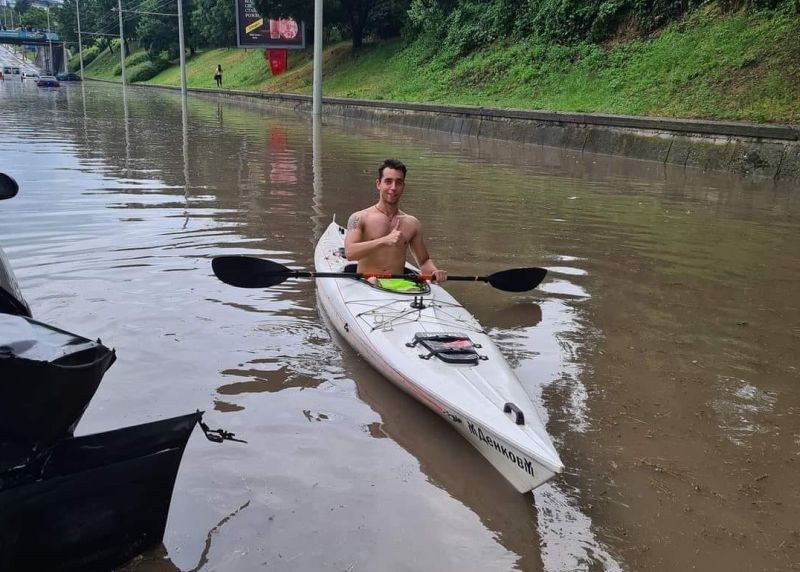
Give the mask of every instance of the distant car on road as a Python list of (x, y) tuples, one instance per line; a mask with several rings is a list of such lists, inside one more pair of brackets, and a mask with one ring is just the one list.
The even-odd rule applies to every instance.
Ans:
[(60, 85), (59, 81), (53, 76), (40, 76), (36, 81), (36, 85), (39, 87), (59, 87)]
[(37, 79), (40, 77), (38, 73), (31, 71), (27, 71), (23, 72), (23, 78), (27, 79), (29, 78), (33, 79)]
[(68, 72), (57, 73), (56, 78), (60, 81), (81, 81), (81, 77), (73, 72)]

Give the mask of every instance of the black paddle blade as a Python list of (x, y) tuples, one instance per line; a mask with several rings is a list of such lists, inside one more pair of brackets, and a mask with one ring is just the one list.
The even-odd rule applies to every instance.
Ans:
[(547, 272), (544, 268), (521, 268), (502, 271), (492, 274), (487, 277), (487, 282), (494, 287), (500, 290), (512, 292), (522, 292), (531, 290), (538, 286), (544, 278)]
[(19, 189), (17, 182), (13, 178), (9, 176), (4, 173), (0, 173), (0, 200), (12, 198), (16, 195)]
[(277, 285), (283, 282), (295, 272), (282, 265), (268, 260), (248, 256), (236, 255), (216, 256), (212, 261), (212, 268), (216, 276), (224, 283), (241, 288), (264, 288)]

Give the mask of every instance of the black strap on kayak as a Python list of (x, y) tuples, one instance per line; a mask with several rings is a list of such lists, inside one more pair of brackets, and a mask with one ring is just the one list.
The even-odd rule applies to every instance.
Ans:
[(207, 424), (200, 420), (199, 423), (207, 439), (212, 442), (221, 443), (226, 440), (244, 443), (248, 442), (244, 440), (235, 438), (235, 433), (230, 432), (223, 429), (210, 429)]
[(467, 335), (458, 333), (446, 333), (442, 332), (432, 333), (421, 332), (414, 335), (414, 339), (405, 345), (414, 348), (419, 344), (430, 352), (426, 354), (419, 354), (419, 358), (427, 360), (434, 356), (447, 363), (456, 364), (477, 365), (480, 360), (488, 360), (488, 357), (480, 355), (476, 352), (476, 348), (481, 348), (480, 344), (474, 344)]

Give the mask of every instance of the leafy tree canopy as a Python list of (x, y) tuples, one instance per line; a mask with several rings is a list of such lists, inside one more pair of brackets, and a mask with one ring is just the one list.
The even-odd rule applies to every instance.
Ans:
[[(171, 59), (177, 58), (179, 54), (179, 46), (178, 23), (177, 18), (172, 16), (142, 15), (139, 19), (136, 29), (136, 33), (141, 45), (145, 47), (152, 56), (157, 56), (166, 51)], [(187, 49), (193, 50), (196, 43), (193, 33), (188, 0), (182, 0), (182, 7), (184, 15), (184, 37)], [(163, 0), (143, 0), (139, 6), (139, 10), (143, 12), (163, 12)]]
[(32, 6), (31, 0), (17, 0), (14, 6), (14, 10), (21, 15), (28, 11)]
[(33, 29), (42, 30), (46, 31), (48, 28), (48, 17), (46, 9), (32, 6), (20, 15), (20, 26), (25, 27), (29, 27)]
[(236, 46), (234, 3), (229, 0), (195, 0), (190, 17), (198, 47), (223, 47)]

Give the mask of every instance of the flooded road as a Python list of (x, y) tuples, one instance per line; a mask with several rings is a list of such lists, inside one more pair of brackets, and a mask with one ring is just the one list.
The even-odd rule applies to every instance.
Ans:
[[(131, 563), (131, 570), (678, 570), (779, 570), (800, 568), (800, 415), (800, 199), (798, 189), (640, 162), (328, 119), (315, 143), (308, 117), (207, 98), (190, 97), (184, 118), (179, 94), (130, 87), (124, 101), (119, 87), (90, 82), (45, 93), (26, 83), (0, 83), (0, 168), (20, 182), (20, 196), (0, 204), (0, 239), (36, 318), (116, 347), (118, 360), (107, 374), (76, 431), (85, 434), (203, 409), (207, 424), (233, 431), (248, 443), (210, 444), (195, 431), (178, 475), (163, 548)], [(264, 291), (229, 288), (212, 276), (210, 260), (218, 254), (248, 253), (300, 268), (312, 268), (315, 239), (334, 214), (343, 223), (349, 214), (374, 202), (375, 166), (391, 155), (410, 166), (403, 209), (420, 217), (435, 261), (453, 274), (483, 274), (518, 266), (545, 266), (551, 271), (539, 290), (512, 295), (477, 284), (449, 283), (446, 288), (476, 315), (500, 348), (543, 413), (567, 472), (530, 495), (520, 495), (448, 425), (387, 382), (328, 330), (317, 308), (313, 283), (292, 280)]]

